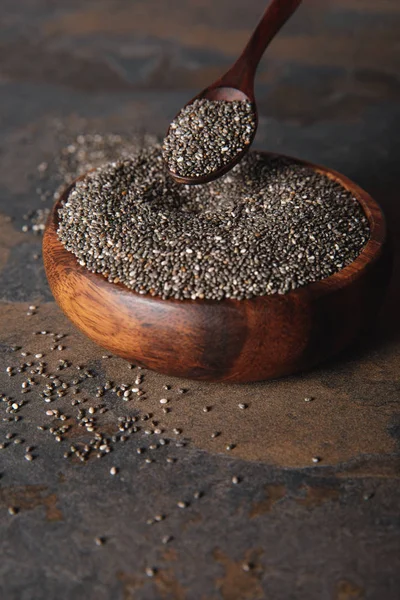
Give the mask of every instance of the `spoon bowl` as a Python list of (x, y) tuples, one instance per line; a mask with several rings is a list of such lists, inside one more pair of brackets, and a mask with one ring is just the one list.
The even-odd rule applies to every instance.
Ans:
[[(188, 106), (196, 100), (205, 99), (212, 101), (248, 101), (252, 104), (254, 119), (254, 128), (251, 135), (250, 143), (244, 147), (242, 151), (236, 154), (232, 160), (210, 174), (196, 177), (188, 177), (180, 176), (168, 169), (169, 174), (180, 184), (195, 185), (207, 183), (220, 177), (232, 169), (243, 157), (248, 151), (254, 139), (258, 124), (258, 114), (257, 107), (254, 100), (254, 93), (252, 98), (247, 95), (241, 90), (237, 88), (225, 86), (210, 86), (204, 90), (184, 106)], [(170, 130), (169, 127), (167, 136)]]
[[(251, 98), (241, 90), (233, 87), (222, 86), (220, 87), (212, 87), (210, 86), (199, 95), (195, 99), (205, 98), (212, 101), (249, 101), (254, 104), (254, 98)], [(254, 107), (256, 113), (256, 108), (254, 105)], [(189, 104), (193, 102), (192, 100)]]

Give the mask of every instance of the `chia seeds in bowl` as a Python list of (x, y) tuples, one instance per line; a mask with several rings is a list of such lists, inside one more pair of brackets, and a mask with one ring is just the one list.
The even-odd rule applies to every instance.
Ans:
[(361, 206), (355, 197), (340, 184), (309, 167), (290, 159), (251, 152), (226, 175), (215, 181), (199, 186), (178, 185), (168, 174), (164, 166), (161, 146), (155, 145), (138, 151), (128, 158), (102, 166), (78, 181), (58, 212), (58, 236), (66, 249), (74, 254), (81, 265), (115, 283), (121, 283), (136, 292), (164, 298), (221, 300), (231, 298), (238, 300), (271, 294), (284, 294), (338, 272), (356, 259), (369, 239), (369, 224)]

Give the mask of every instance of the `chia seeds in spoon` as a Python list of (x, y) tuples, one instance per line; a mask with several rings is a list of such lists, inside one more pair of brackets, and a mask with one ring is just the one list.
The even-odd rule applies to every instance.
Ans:
[(326, 176), (286, 158), (271, 157), (252, 151), (226, 175), (203, 186), (178, 185), (165, 170), (160, 146), (138, 150), (131, 158), (107, 164), (88, 174), (73, 189), (59, 211), (58, 235), (65, 248), (76, 256), (81, 265), (115, 283), (119, 282), (138, 293), (166, 298), (221, 300), (225, 298), (243, 299), (277, 293), (282, 294), (329, 276), (351, 263), (359, 254), (369, 237), (368, 221), (358, 201), (343, 187)]
[(199, 99), (182, 109), (176, 118), (171, 124), (168, 134), (164, 140), (163, 151), (163, 157), (170, 171), (177, 176), (193, 178), (203, 176), (218, 170), (230, 162), (251, 143), (256, 125), (252, 104), (248, 101), (213, 101), (206, 99)]

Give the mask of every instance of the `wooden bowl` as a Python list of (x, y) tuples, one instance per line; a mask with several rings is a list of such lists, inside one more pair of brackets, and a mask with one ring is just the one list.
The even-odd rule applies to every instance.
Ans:
[(76, 326), (91, 339), (109, 351), (128, 360), (166, 374), (208, 381), (246, 382), (279, 377), (312, 367), (343, 349), (368, 325), (373, 323), (390, 276), (391, 263), (386, 241), (385, 221), (380, 208), (368, 194), (344, 176), (334, 171), (296, 159), (299, 164), (305, 165), (337, 181), (357, 198), (366, 213), (370, 226), (370, 239), (356, 260), (336, 274), (283, 295), (269, 295), (241, 301), (229, 299), (221, 301), (193, 300), (165, 300), (155, 297), (139, 295), (120, 284), (109, 283), (102, 275), (92, 273), (80, 266), (74, 255), (66, 250), (57, 237), (58, 204), (67, 197), (74, 184), (68, 187), (50, 215), (43, 239), (43, 256), (48, 281), (57, 303)]

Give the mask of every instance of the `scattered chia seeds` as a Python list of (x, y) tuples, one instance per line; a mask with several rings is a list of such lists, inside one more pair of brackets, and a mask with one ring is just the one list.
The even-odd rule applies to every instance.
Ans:
[(96, 537), (94, 541), (96, 546), (101, 546), (105, 543), (105, 539), (101, 537)]
[(22, 225), (22, 232), (24, 233), (31, 232), (36, 235), (42, 235), (45, 229), (46, 222), (50, 213), (50, 208), (38, 208), (38, 209), (31, 211), (23, 216), (23, 219), (30, 224)]
[[(56, 119), (53, 124), (53, 135), (63, 147), (50, 163), (42, 162), (37, 167), (37, 175), (40, 182), (35, 192), (42, 203), (49, 203), (45, 208), (39, 207), (30, 211), (23, 216), (25, 223), (22, 227), (22, 233), (30, 232), (39, 236), (43, 234), (48, 217), (51, 210), (50, 206), (54, 200), (58, 200), (60, 195), (69, 184), (77, 177), (92, 169), (117, 158), (127, 158), (139, 148), (150, 146), (157, 141), (154, 135), (132, 132), (128, 134), (89, 132), (72, 136), (61, 122)], [(33, 257), (36, 261), (40, 256), (34, 253)]]
[(176, 118), (171, 124), (163, 145), (163, 157), (170, 171), (175, 174), (182, 177), (200, 177), (214, 172), (229, 163), (251, 143), (256, 126), (253, 105), (248, 101), (213, 101), (206, 99), (199, 99), (182, 109)]
[(369, 237), (368, 221), (356, 199), (339, 184), (325, 176), (286, 158), (270, 157), (252, 151), (228, 174), (213, 182), (200, 186), (179, 185), (164, 170), (160, 146), (155, 146), (138, 150), (131, 158), (107, 164), (90, 173), (78, 183), (59, 211), (58, 235), (65, 248), (76, 256), (80, 264), (93, 272), (102, 274), (111, 282), (119, 282), (138, 293), (166, 298), (221, 300), (225, 298), (243, 299), (268, 294), (281, 294), (330, 276), (352, 262), (359, 254)]

